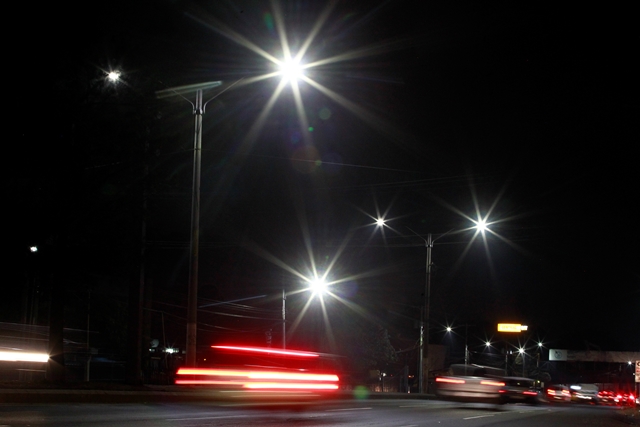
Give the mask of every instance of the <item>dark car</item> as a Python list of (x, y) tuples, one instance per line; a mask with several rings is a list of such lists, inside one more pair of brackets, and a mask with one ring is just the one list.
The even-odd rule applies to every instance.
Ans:
[(535, 381), (532, 379), (521, 377), (504, 377), (502, 381), (506, 384), (499, 390), (501, 403), (523, 403), (536, 404), (540, 402), (540, 394), (535, 385)]
[(615, 399), (617, 394), (610, 390), (604, 390), (598, 392), (598, 400), (599, 404), (606, 405), (615, 405), (616, 403)]

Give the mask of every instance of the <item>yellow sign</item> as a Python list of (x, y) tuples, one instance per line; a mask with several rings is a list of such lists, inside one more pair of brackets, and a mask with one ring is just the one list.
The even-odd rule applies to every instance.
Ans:
[(518, 333), (522, 331), (526, 331), (528, 328), (528, 326), (519, 324), (499, 323), (497, 327), (498, 332)]

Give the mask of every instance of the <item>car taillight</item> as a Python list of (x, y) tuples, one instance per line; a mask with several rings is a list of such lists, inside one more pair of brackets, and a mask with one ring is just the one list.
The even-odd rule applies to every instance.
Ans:
[(527, 395), (531, 395), (533, 396), (537, 395), (537, 392), (531, 391), (524, 391), (523, 394)]
[(553, 396), (556, 394), (554, 390), (548, 389), (547, 390), (547, 394)]

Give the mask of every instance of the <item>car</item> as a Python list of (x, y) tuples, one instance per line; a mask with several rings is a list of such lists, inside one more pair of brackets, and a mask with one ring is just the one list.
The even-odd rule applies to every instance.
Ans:
[(540, 402), (540, 394), (535, 386), (535, 382), (533, 379), (522, 377), (503, 377), (502, 379), (505, 384), (499, 391), (501, 403), (523, 403), (536, 404)]
[(553, 402), (571, 402), (571, 395), (569, 387), (565, 385), (550, 385), (546, 390), (545, 394), (548, 401)]
[(614, 395), (613, 399), (616, 405), (619, 406), (635, 406), (636, 404), (636, 399), (634, 394), (633, 393), (625, 392), (619, 392)]
[(467, 365), (455, 364), (450, 366), (448, 372), (444, 375), (437, 376), (435, 380), (436, 386), (436, 394), (439, 398), (447, 400), (466, 402), (477, 402), (498, 403), (500, 400), (500, 389), (506, 385), (499, 374), (503, 374), (503, 370), (497, 370), (493, 368), (475, 365)]
[(582, 403), (597, 404), (599, 403), (598, 394), (598, 387), (594, 384), (587, 384), (581, 383), (579, 384), (574, 384), (570, 386), (572, 401)]
[(616, 403), (615, 401), (616, 393), (610, 390), (603, 390), (598, 392), (598, 403), (604, 405), (615, 405)]

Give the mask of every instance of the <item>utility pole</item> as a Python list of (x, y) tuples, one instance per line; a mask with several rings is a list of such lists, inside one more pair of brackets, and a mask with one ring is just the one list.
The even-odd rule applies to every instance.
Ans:
[(282, 295), (282, 348), (286, 350), (286, 294), (284, 289), (283, 288)]
[(423, 331), (424, 337), (424, 353), (421, 357), (421, 361), (424, 365), (424, 378), (420, 393), (424, 393), (428, 392), (429, 380), (429, 344), (430, 342), (429, 337), (430, 315), (430, 297), (431, 279), (432, 267), (431, 256), (433, 244), (432, 234), (430, 232), (425, 243), (427, 251), (426, 260), (426, 273), (425, 296), (425, 327), (426, 331)]
[(468, 341), (468, 324), (465, 324), (465, 365), (468, 365), (469, 363)]

